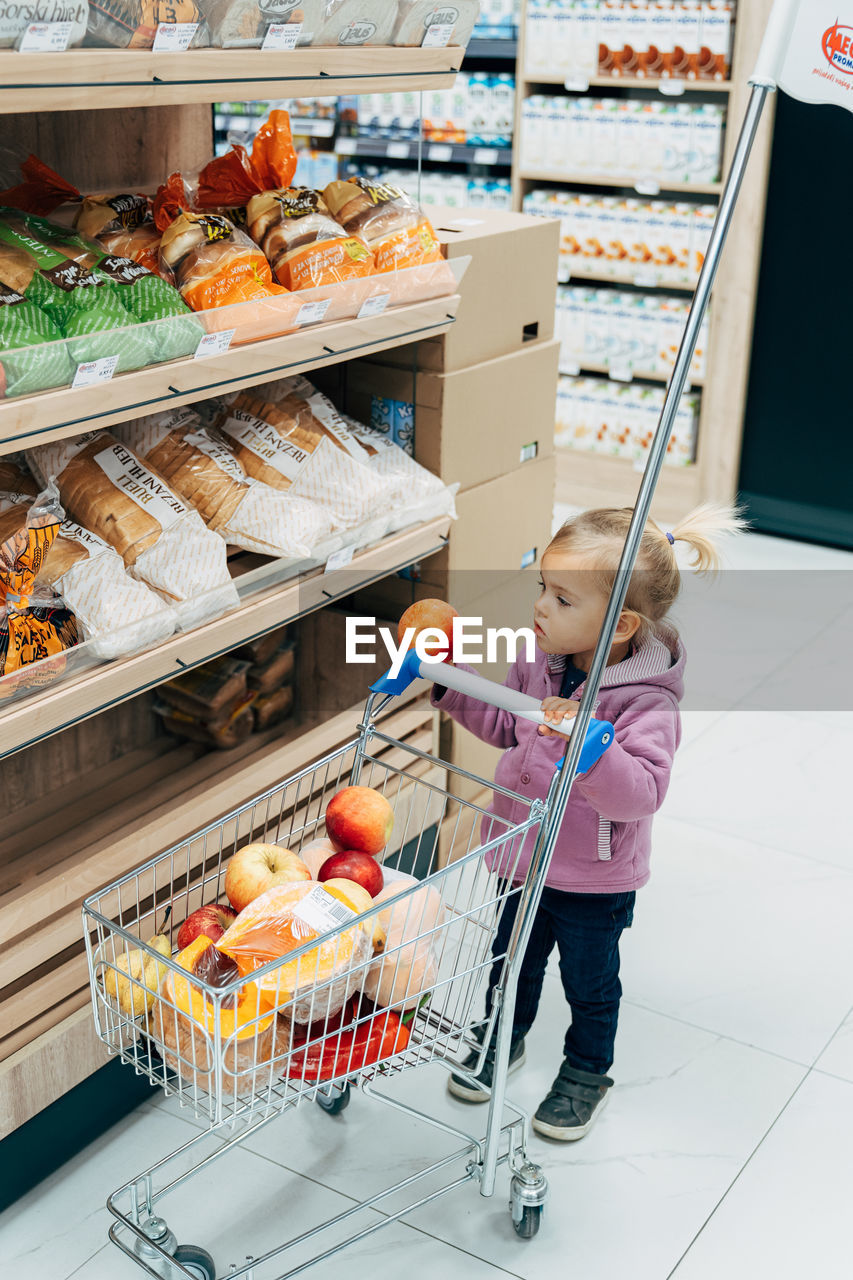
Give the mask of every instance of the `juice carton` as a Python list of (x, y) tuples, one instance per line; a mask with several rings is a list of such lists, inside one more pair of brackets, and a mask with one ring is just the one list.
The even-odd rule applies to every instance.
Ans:
[(551, 68), (549, 41), (549, 34), (551, 18), (549, 0), (531, 0), (528, 5), (525, 29), (525, 72), (528, 79), (535, 79), (536, 75), (547, 73)]
[(667, 145), (670, 125), (669, 104), (656, 102), (642, 102), (642, 126), (639, 132), (640, 140), (632, 171), (641, 176), (653, 176), (662, 175), (665, 171)]
[(657, 294), (635, 294), (629, 295), (632, 300), (632, 319), (633, 323), (632, 342), (633, 355), (632, 359), (634, 368), (645, 373), (658, 373), (660, 369), (658, 355), (660, 302)]
[(673, 265), (673, 281), (688, 282), (690, 277), (690, 244), (693, 221), (693, 206), (686, 203), (675, 203), (668, 208), (671, 221), (671, 243), (675, 261)]
[(619, 174), (630, 174), (636, 171), (637, 156), (642, 147), (644, 123), (644, 103), (637, 100), (630, 100), (620, 103), (622, 109), (619, 118), (616, 140), (617, 151), (615, 168)]
[(645, 71), (647, 77), (656, 78), (667, 77), (672, 74), (672, 64), (675, 45), (675, 6), (672, 0), (650, 0), (646, 22), (647, 38), (647, 47), (645, 53), (640, 55), (640, 65)]
[(484, 137), (491, 133), (492, 121), (492, 90), (491, 77), (486, 73), (475, 73), (470, 76), (463, 124), (469, 143), (476, 145), (482, 145)]
[(548, 70), (552, 74), (568, 74), (572, 64), (575, 22), (573, 6), (566, 0), (552, 0), (550, 24), (548, 28), (549, 54)]
[(633, 199), (624, 201), (625, 236), (627, 251), (627, 260), (625, 268), (650, 266), (653, 261), (653, 254), (649, 241), (648, 229), (649, 225), (649, 204)]
[(492, 132), (498, 145), (511, 145), (514, 123), (516, 83), (513, 74), (498, 74), (491, 77), (492, 123)]
[(598, 98), (591, 101), (591, 146), (592, 154), (586, 172), (609, 174), (617, 172), (619, 126), (624, 114), (622, 110), (623, 104), (616, 99), (606, 98)]
[(569, 6), (571, 13), (571, 45), (568, 51), (568, 65), (562, 68), (566, 73), (590, 77), (598, 73), (599, 61), (600, 19), (600, 0), (570, 0)]
[(693, 109), (691, 122), (692, 126), (691, 149), (694, 154), (696, 166), (691, 179), (697, 182), (717, 182), (721, 174), (725, 113), (723, 107), (707, 104)]
[(734, 5), (731, 0), (708, 0), (703, 9), (702, 37), (699, 64), (699, 77), (725, 81), (730, 78), (734, 28)]
[(624, 5), (624, 34), (625, 44), (622, 57), (622, 76), (642, 79), (646, 73), (646, 65), (649, 40), (649, 7), (643, 0), (632, 0)]
[(568, 98), (562, 100), (565, 104), (565, 112), (563, 134), (564, 158), (558, 171), (575, 174), (582, 174), (590, 171), (593, 157), (592, 130), (592, 102), (586, 99)]
[(598, 70), (599, 75), (611, 75), (618, 76), (621, 72), (621, 62), (624, 40), (623, 6), (620, 0), (603, 0), (599, 7), (598, 26), (598, 45), (599, 49)]
[(702, 6), (698, 0), (680, 0), (674, 15), (674, 28), (675, 44), (671, 69), (672, 76), (693, 79), (697, 78), (698, 72), (702, 25)]
[(523, 105), (522, 120), (521, 154), (523, 166), (530, 169), (543, 169), (545, 165), (545, 152), (546, 134), (545, 123), (548, 103), (548, 99), (539, 94), (526, 99)]
[(694, 108), (686, 104), (678, 103), (667, 103), (664, 109), (666, 138), (662, 173), (664, 181), (685, 182), (692, 181), (695, 158), (692, 153)]
[(649, 206), (648, 230), (649, 246), (653, 254), (652, 261), (655, 266), (661, 269), (667, 280), (672, 280), (674, 275), (675, 255), (671, 239), (671, 220), (669, 216), (669, 207), (662, 201), (652, 201)]
[(612, 207), (612, 198), (605, 198), (593, 204), (595, 197), (588, 197), (590, 204), (583, 210), (578, 211), (577, 224), (584, 270), (589, 274), (602, 274), (605, 269), (606, 254), (605, 245), (607, 236), (606, 221)]
[(689, 261), (690, 265), (689, 280), (701, 273), (716, 218), (717, 210), (715, 205), (700, 205), (694, 207), (693, 212)]

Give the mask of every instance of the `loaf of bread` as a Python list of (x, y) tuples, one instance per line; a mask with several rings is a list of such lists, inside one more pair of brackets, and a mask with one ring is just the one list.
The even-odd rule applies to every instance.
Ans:
[(399, 0), (398, 15), (394, 30), (393, 41), (394, 46), (421, 46), (430, 28), (436, 26), (452, 28), (447, 44), (465, 48), (472, 34), (480, 9), (479, 0), (452, 0), (448, 3), (439, 3), (435, 0)]
[(350, 432), (367, 452), (370, 465), (376, 475), (384, 478), (391, 485), (389, 532), (394, 532), (413, 523), (422, 523), (443, 515), (456, 519), (455, 493), (458, 486), (448, 487), (436, 476), (418, 463), (398, 445), (381, 432), (365, 426), (346, 415), (342, 415)]
[(39, 481), (54, 480), (69, 517), (115, 549), (132, 575), (156, 590), (175, 607), (180, 626), (193, 626), (236, 605), (239, 597), (228, 572), (225, 547), (221, 539), (207, 529), (195, 509), (187, 506), (167, 484), (165, 478), (142, 463), (135, 453), (108, 432), (94, 432), (69, 440), (39, 446), (27, 451), (27, 460)]
[(0, 492), (20, 494), (33, 497), (37, 496), (37, 487), (32, 477), (9, 458), (0, 458)]
[(394, 0), (329, 0), (324, 7), (324, 17), (312, 39), (312, 43), (317, 46), (336, 46), (340, 47), (379, 46), (391, 44), (398, 6)]
[(305, 498), (284, 494), (247, 475), (231, 443), (214, 430), (204, 428), (197, 413), (188, 407), (139, 419), (115, 429), (116, 436), (166, 480), (177, 494), (196, 509), (207, 526), (231, 544), (261, 554), (287, 558), (307, 558), (330, 531), (330, 519), (316, 504)]
[(329, 183), (323, 193), (327, 206), (349, 235), (360, 237), (374, 256), (377, 274), (442, 261), (442, 252), (433, 227), (419, 205), (402, 188), (358, 176)]

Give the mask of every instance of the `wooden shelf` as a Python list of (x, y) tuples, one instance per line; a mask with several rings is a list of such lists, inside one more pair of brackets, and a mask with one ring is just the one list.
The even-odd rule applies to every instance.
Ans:
[(154, 648), (128, 658), (114, 660), (10, 705), (0, 716), (0, 758), (4, 758), (44, 738), (85, 720), (208, 660), (346, 596), (367, 585), (442, 550), (451, 520), (442, 517), (401, 531), (356, 554), (348, 567), (326, 574), (321, 567), (258, 591), (232, 612), (192, 630), (175, 635)]
[[(628, 273), (613, 275), (594, 272), (583, 272), (571, 266), (567, 279), (558, 274), (558, 285), (567, 286), (579, 282), (610, 285), (632, 286), (638, 288), (693, 293), (698, 283), (698, 277), (692, 282), (672, 282), (662, 279), (653, 284), (644, 281), (642, 268), (633, 274)], [(654, 273), (650, 268), (646, 273), (646, 280)]]
[[(658, 91), (664, 96), (677, 98), (684, 95), (678, 92), (670, 93), (661, 86), (683, 85), (684, 93), (693, 93), (706, 92), (728, 94), (732, 88), (732, 81), (700, 80), (690, 80), (678, 78), (661, 79), (618, 77), (602, 75), (588, 77), (588, 87), (644, 89)], [(536, 75), (525, 72), (525, 79), (527, 84), (541, 84), (566, 86), (566, 81), (571, 78), (564, 75), (554, 74)], [(576, 78), (579, 83), (587, 77), (580, 75)], [(569, 88), (568, 92), (583, 92), (582, 89), (573, 90)]]
[(12, 50), (0, 51), (0, 112), (71, 111), (98, 108), (208, 103), (218, 100), (250, 101), (316, 95), (321, 86), (326, 94), (350, 94), (451, 88), (465, 52), (459, 46), (441, 48), (312, 48), (278, 52), (255, 49), (206, 49), (160, 53), (149, 50), (80, 49), (62, 53), (22, 53)]
[(460, 297), (456, 294), (387, 310), (378, 316), (311, 326), (286, 335), (229, 349), (224, 355), (198, 360), (190, 358), (152, 366), (119, 376), (102, 385), (76, 389), (62, 388), (0, 402), (0, 454), (76, 434), (229, 391), (366, 355), (447, 332), (455, 317)]
[[(574, 366), (571, 371), (560, 364), (559, 373), (565, 377), (584, 376), (588, 374), (604, 375), (618, 385), (627, 385), (634, 381), (651, 381), (666, 386), (672, 373), (656, 373), (635, 369), (631, 370), (632, 378), (613, 378), (610, 366), (585, 361), (581, 364)], [(692, 375), (688, 380), (686, 391), (693, 389), (701, 389), (705, 384), (705, 379)], [(617, 373), (620, 369), (616, 365)], [(577, 373), (573, 372), (576, 367)]]
[[(557, 463), (556, 502), (587, 507), (633, 506), (640, 486), (642, 472), (629, 460), (559, 446), (556, 450)], [(699, 501), (699, 476), (697, 466), (681, 467), (663, 465), (652, 510), (662, 517), (681, 518)]]
[[(645, 186), (644, 179), (625, 174), (622, 178), (584, 173), (577, 174), (521, 169), (517, 175), (521, 181), (558, 183), (569, 186), (593, 186), (640, 190), (639, 184)], [(694, 183), (672, 182), (655, 178), (660, 193), (679, 192), (694, 194), (719, 195), (722, 190), (722, 183)]]

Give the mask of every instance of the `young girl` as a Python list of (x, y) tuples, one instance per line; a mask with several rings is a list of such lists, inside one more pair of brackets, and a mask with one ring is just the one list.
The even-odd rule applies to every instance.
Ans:
[[(583, 1138), (607, 1098), (620, 1000), (619, 938), (632, 924), (636, 890), (648, 881), (652, 817), (664, 801), (681, 732), (679, 706), (683, 691), (685, 651), (667, 616), (681, 588), (674, 543), (685, 542), (693, 551), (691, 563), (701, 574), (718, 569), (717, 539), (745, 526), (734, 510), (705, 504), (668, 533), (648, 522), (603, 676), (593, 715), (614, 725), (614, 740), (599, 761), (575, 780), (520, 973), (511, 1044), (510, 1070), (524, 1062), (524, 1039), (536, 1016), (548, 957), (557, 943), (563, 987), (571, 1012), (562, 1066), (531, 1124), (540, 1135), (565, 1141)], [(631, 509), (590, 510), (564, 523), (541, 558), (540, 594), (533, 607), (537, 653), (532, 664), (518, 657), (504, 683), (540, 699), (546, 719), (556, 724), (577, 712), (632, 515)], [(496, 782), (527, 797), (544, 797), (567, 740), (549, 726), (536, 726), (460, 693), (434, 686), (432, 703), (486, 742), (505, 749), (496, 771)], [(450, 1093), (467, 1102), (485, 1102), (493, 1079), (494, 1037), (475, 1085), (456, 1073), (448, 1080)], [(509, 898), (499, 924), (486, 1002), (488, 1015), (515, 917), (519, 894)], [(510, 822), (522, 819), (521, 805), (496, 792), (490, 810)], [(533, 841), (526, 840), (513, 877), (520, 882), (529, 864)], [(471, 1070), (479, 1056), (473, 1051), (463, 1065)]]

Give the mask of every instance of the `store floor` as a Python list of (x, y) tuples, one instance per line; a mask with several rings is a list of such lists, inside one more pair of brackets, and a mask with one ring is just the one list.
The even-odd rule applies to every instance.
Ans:
[[(598, 1124), (581, 1144), (561, 1146), (533, 1138), (530, 1155), (547, 1170), (552, 1197), (538, 1238), (520, 1243), (511, 1230), (504, 1176), (490, 1202), (468, 1184), (309, 1272), (320, 1280), (343, 1274), (378, 1280), (435, 1276), (481, 1280), (509, 1275), (533, 1280), (570, 1275), (583, 1280), (718, 1280), (836, 1278), (849, 1275), (849, 1177), (853, 1130), (853, 856), (846, 806), (853, 739), (853, 712), (730, 710), (687, 710), (684, 739), (666, 805), (657, 819), (652, 883), (639, 894), (634, 927), (623, 940), (624, 995), (612, 1097)], [(173, 1222), (182, 1237), (211, 1250), (224, 1277), (230, 1265), (304, 1230), (453, 1147), (442, 1135), (356, 1094), (344, 1115), (331, 1119), (312, 1106), (282, 1118), (175, 1196)], [(198, 1131), (186, 1113), (158, 1094), (0, 1217), (4, 1274), (25, 1280), (130, 1280), (144, 1274), (107, 1242), (106, 1194)], [(558, 977), (550, 971), (524, 1069), (512, 1079), (510, 1092), (522, 1105), (535, 1109), (558, 1065), (565, 1012)], [(853, 556), (747, 535), (729, 562), (752, 568), (852, 569)], [(392, 1090), (460, 1127), (481, 1125), (484, 1111), (448, 1099), (441, 1070), (430, 1067), (399, 1077)], [(835, 631), (804, 640), (793, 680), (808, 681), (814, 652), (836, 653), (847, 666), (851, 639)], [(802, 610), (791, 600), (791, 624)]]

